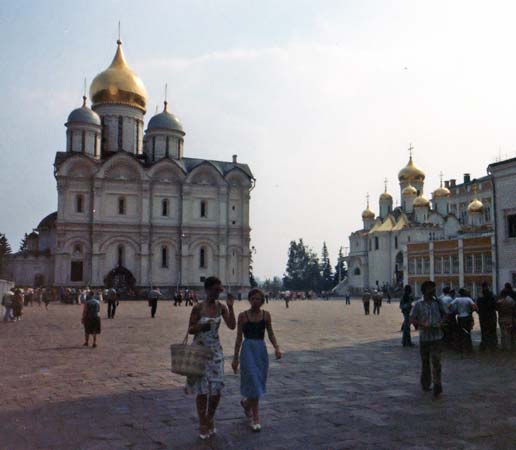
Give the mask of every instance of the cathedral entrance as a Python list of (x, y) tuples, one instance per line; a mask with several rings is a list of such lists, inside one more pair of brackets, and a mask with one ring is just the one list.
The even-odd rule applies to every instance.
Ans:
[(395, 274), (395, 281), (396, 287), (402, 287), (403, 283), (403, 254), (400, 250), (396, 256)]
[(115, 288), (119, 292), (123, 294), (129, 294), (134, 288), (136, 280), (132, 273), (126, 268), (122, 266), (119, 266), (114, 269), (110, 271), (104, 279), (104, 285), (109, 288)]

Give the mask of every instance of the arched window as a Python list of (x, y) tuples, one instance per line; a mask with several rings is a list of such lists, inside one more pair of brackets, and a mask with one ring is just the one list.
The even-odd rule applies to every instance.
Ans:
[(123, 116), (119, 116), (118, 119), (118, 149), (120, 152), (123, 148)]
[(125, 254), (125, 249), (123, 245), (119, 245), (117, 249), (117, 262), (118, 266), (124, 266)]
[(206, 218), (207, 216), (207, 202), (206, 200), (202, 200), (200, 204), (200, 215), (202, 218)]
[(74, 256), (78, 256), (82, 255), (82, 248), (80, 244), (75, 244), (73, 250)]
[(76, 200), (76, 213), (83, 213), (84, 211), (84, 200), (82, 195), (77, 195)]
[(86, 139), (86, 133), (83, 129), (81, 136), (81, 152), (84, 153), (86, 152), (86, 147), (85, 143)]
[(205, 248), (201, 248), (199, 252), (199, 267), (202, 268), (206, 268), (206, 252)]
[(360, 269), (361, 268), (357, 267), (353, 270), (355, 271), (353, 272), (355, 276), (359, 276), (361, 273)]
[(168, 268), (168, 248), (165, 246), (163, 246), (161, 250), (161, 267), (164, 268)]
[(378, 237), (375, 236), (374, 240), (375, 244), (374, 243), (375, 247), (375, 250), (378, 250), (379, 248), (379, 241)]
[(99, 156), (99, 152), (98, 144), (99, 138), (98, 133), (95, 133), (94, 142), (94, 156), (97, 157)]
[(137, 154), (141, 153), (139, 151), (140, 131), (140, 122), (138, 121), (136, 121), (136, 152)]
[(166, 145), (165, 154), (168, 159), (169, 156), (169, 144), (170, 138), (168, 135), (166, 138)]
[(118, 200), (118, 214), (121, 215), (125, 215), (126, 213), (126, 202), (124, 197), (119, 197)]
[(152, 138), (152, 160), (155, 161), (156, 159), (155, 148), (156, 150), (156, 138), (154, 135)]
[(167, 199), (163, 199), (161, 203), (162, 211), (162, 216), (164, 217), (168, 217), (169, 215), (169, 200)]

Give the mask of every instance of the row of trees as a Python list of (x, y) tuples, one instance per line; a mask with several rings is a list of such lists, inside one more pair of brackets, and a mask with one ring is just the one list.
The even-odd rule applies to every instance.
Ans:
[(1, 233), (0, 234), (0, 275), (4, 273), (5, 266), (6, 264), (5, 260), (6, 256), (12, 254), (12, 250), (8, 241), (5, 235)]
[(291, 241), (289, 247), (286, 269), (282, 282), (282, 288), (287, 290), (304, 291), (312, 290), (318, 292), (325, 291), (329, 291), (335, 287), (347, 274), (342, 248), (340, 247), (336, 266), (334, 268), (331, 263), (327, 246), (325, 242), (323, 244), (320, 258), (312, 249), (303, 242), (303, 238), (298, 241)]

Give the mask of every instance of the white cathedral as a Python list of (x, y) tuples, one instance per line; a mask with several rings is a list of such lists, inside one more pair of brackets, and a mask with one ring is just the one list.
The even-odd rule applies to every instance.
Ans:
[(249, 202), (255, 180), (248, 165), (239, 163), (235, 154), (229, 163), (184, 157), (184, 129), (177, 117), (168, 111), (166, 100), (162, 112), (153, 116), (144, 129), (147, 95), (143, 82), (129, 67), (124, 57), (121, 42), (117, 40), (117, 50), (111, 65), (95, 77), (90, 88), (91, 110), (84, 96), (82, 106), (71, 112), (66, 123), (66, 152), (56, 152), (54, 171), (57, 182), (58, 200), (57, 211), (44, 218), (28, 239), (26, 251), (13, 256), (9, 268), (11, 276), (18, 285), (91, 286), (109, 285), (143, 287), (154, 285), (173, 289), (179, 287), (200, 288), (206, 277), (217, 274), (230, 289), (245, 289), (249, 287), (250, 245)]

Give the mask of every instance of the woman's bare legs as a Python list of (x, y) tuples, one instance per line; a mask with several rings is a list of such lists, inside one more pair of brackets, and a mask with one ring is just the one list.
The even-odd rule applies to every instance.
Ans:
[(215, 427), (214, 424), (214, 419), (215, 413), (220, 401), (220, 394), (218, 395), (213, 395), (209, 397), (208, 408), (208, 413), (206, 418), (209, 431), (213, 431)]
[(197, 414), (198, 412), (199, 424), (200, 434), (206, 435), (208, 432), (207, 420), (206, 415), (207, 399), (207, 395), (198, 395), (196, 398)]

